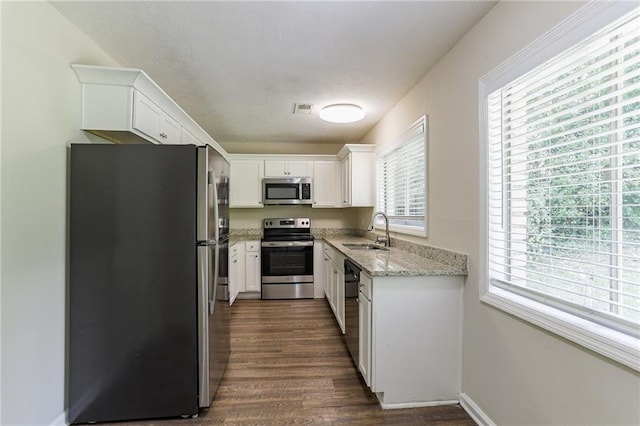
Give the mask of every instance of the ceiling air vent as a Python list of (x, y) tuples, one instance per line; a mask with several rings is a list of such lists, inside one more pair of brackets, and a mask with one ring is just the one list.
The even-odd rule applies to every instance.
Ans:
[(294, 109), (293, 113), (296, 114), (310, 114), (313, 107), (313, 104), (300, 104), (296, 103), (295, 105), (294, 103)]

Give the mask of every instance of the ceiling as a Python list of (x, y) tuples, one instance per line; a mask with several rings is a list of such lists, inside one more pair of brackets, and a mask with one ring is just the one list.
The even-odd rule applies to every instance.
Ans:
[[(251, 1), (77, 1), (65, 2), (53, 1), (52, 5), (124, 67), (141, 68), (211, 135), (219, 142), (257, 142), (266, 144), (279, 142), (324, 143), (357, 142), (406, 94), (417, 84), (432, 66), (494, 5), (495, 1), (349, 1)], [(326, 123), (319, 119), (318, 112), (324, 106), (332, 103), (357, 103), (365, 109), (366, 117), (357, 123), (345, 124)], [(312, 103), (314, 107), (310, 115), (293, 114), (295, 103)]]

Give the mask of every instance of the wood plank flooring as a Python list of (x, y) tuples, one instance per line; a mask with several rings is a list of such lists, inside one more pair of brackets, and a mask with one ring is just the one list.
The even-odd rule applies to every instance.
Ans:
[(367, 388), (356, 369), (343, 342), (342, 336), (327, 302), (323, 299), (283, 301), (237, 300), (231, 310), (231, 355), (227, 369), (212, 406), (195, 419), (158, 420), (132, 423), (116, 423), (121, 426), (128, 425), (188, 426), (228, 424), (232, 425), (321, 424), (370, 425), (476, 425), (460, 406), (448, 406), (394, 410), (381, 410), (375, 396)]

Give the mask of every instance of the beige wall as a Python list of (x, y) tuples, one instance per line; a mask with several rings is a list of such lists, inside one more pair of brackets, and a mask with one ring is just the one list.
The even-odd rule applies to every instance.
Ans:
[(263, 208), (249, 209), (231, 209), (231, 227), (234, 229), (257, 228), (262, 228), (262, 219), (267, 218), (290, 217), (309, 217), (312, 221), (312, 228), (352, 228), (365, 229), (369, 220), (365, 224), (360, 217), (364, 215), (368, 218), (372, 212), (372, 208), (319, 209), (306, 206), (267, 206)]
[(640, 377), (637, 373), (479, 302), (479, 190), (478, 79), (578, 9), (583, 3), (537, 2), (501, 2), (485, 16), (361, 142), (379, 144), (399, 134), (422, 114), (429, 114), (429, 243), (468, 253), (470, 257), (470, 272), (465, 284), (463, 346), (463, 390), (495, 423), (503, 425), (551, 425), (564, 424), (583, 425), (640, 424)]
[(80, 128), (80, 85), (69, 64), (76, 62), (103, 65), (117, 65), (108, 55), (67, 21), (47, 2), (2, 2), (1, 6), (2, 99), (1, 160), (1, 263), (1, 389), (2, 425), (46, 425), (63, 422), (64, 398), (65, 334), (67, 145), (69, 141), (87, 140)]

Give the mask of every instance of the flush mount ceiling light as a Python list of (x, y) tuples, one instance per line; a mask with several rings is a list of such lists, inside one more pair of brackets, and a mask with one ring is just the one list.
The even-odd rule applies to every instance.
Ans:
[(323, 107), (320, 113), (320, 118), (326, 121), (337, 123), (349, 123), (358, 121), (364, 118), (365, 114), (363, 110), (360, 106), (353, 104), (334, 104)]

